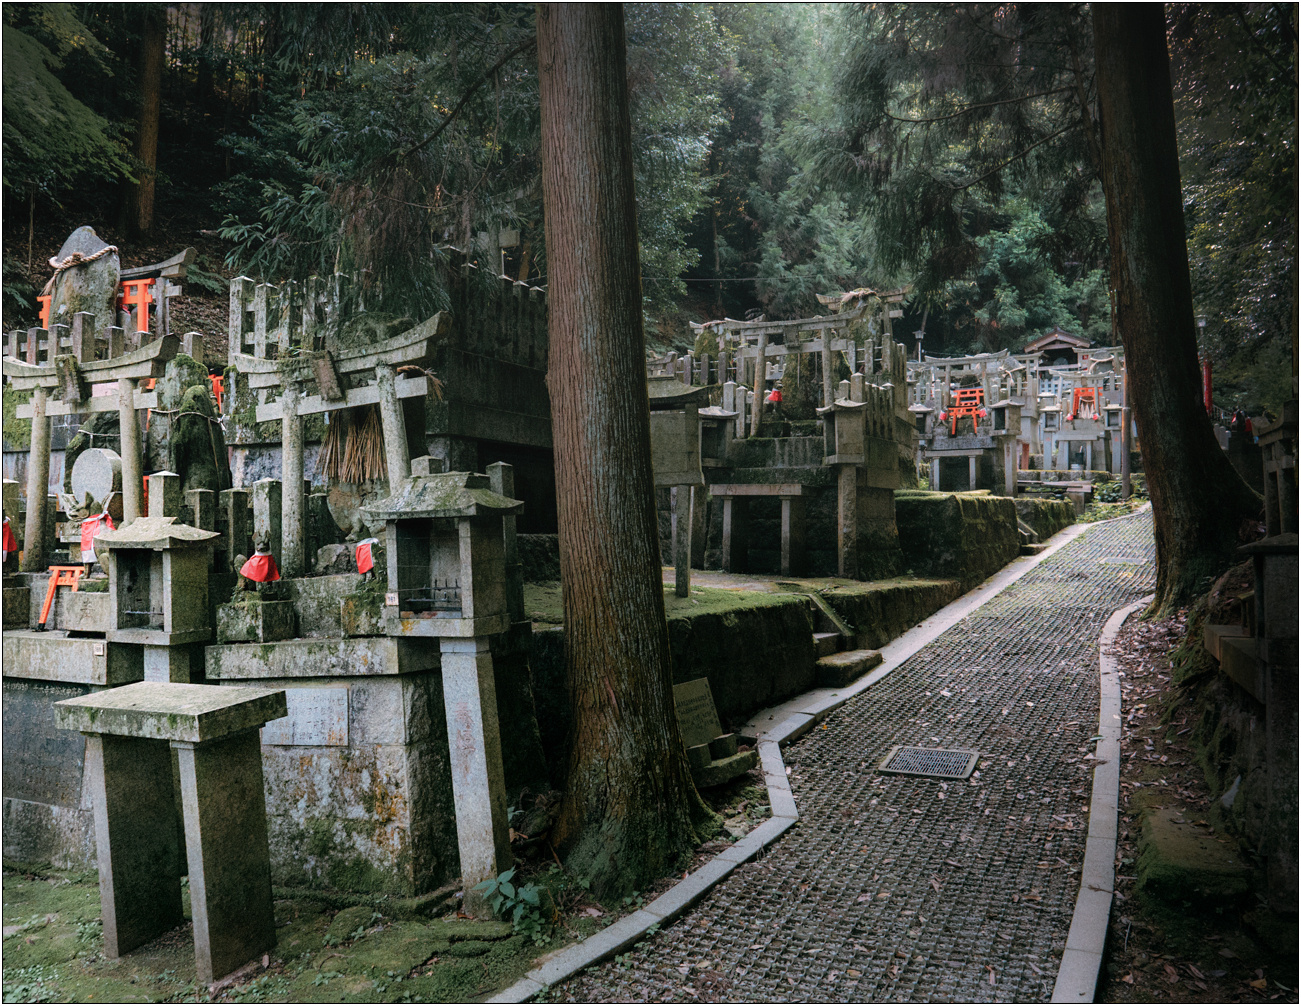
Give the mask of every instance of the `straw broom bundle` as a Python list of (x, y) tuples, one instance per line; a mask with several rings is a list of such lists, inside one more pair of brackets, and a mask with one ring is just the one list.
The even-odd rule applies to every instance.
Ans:
[(367, 481), (388, 478), (382, 427), (377, 406), (372, 405), (340, 410), (335, 413), (335, 421), (330, 424), (319, 456), (318, 469), (329, 479), (340, 482), (355, 484)]

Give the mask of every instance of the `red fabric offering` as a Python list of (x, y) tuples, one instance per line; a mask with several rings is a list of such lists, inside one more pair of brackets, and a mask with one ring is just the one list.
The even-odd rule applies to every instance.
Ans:
[(280, 573), (273, 557), (270, 553), (257, 552), (241, 567), (240, 574), (250, 580), (260, 583), (275, 581), (280, 579)]
[(114, 529), (114, 525), (110, 516), (106, 512), (102, 514), (86, 518), (82, 521), (80, 537), (82, 561), (88, 563), (96, 561), (96, 557), (93, 549), (93, 540), (96, 535), (104, 531)]
[(372, 550), (372, 546), (378, 542), (378, 538), (368, 538), (358, 543), (355, 552), (355, 558), (358, 572), (364, 574), (370, 572), (373, 568), (374, 564)]
[(780, 388), (774, 388), (767, 397), (766, 401), (769, 403), (774, 403), (778, 404), (782, 402), (782, 396)]
[(2, 553), (0, 556), (0, 561), (6, 561), (9, 553), (17, 550), (16, 539), (11, 527), (9, 517), (3, 518), (3, 530)]

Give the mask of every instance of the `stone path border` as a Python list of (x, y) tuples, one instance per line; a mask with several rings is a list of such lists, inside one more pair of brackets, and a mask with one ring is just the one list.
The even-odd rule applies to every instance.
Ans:
[[(649, 929), (667, 924), (683, 914), (739, 866), (755, 858), (800, 820), (779, 746), (796, 740), (837, 708), (891, 672), (957, 622), (1010, 586), (1055, 552), (1088, 531), (1109, 521), (1071, 525), (1054, 536), (1049, 547), (1036, 555), (1020, 557), (963, 596), (880, 649), (884, 661), (870, 673), (843, 689), (815, 689), (786, 703), (760, 713), (750, 723), (774, 719), (774, 725), (758, 733), (757, 746), (773, 817), (655, 900), (590, 937), (563, 950), (486, 1003), (522, 1003), (555, 984), (630, 947), (644, 937)], [(1119, 692), (1113, 669), (1112, 679), (1116, 689), (1116, 755), (1107, 760), (1114, 773), (1111, 826), (1112, 851), (1105, 865), (1110, 870), (1114, 856), (1116, 803), (1118, 798)], [(1086, 850), (1093, 849), (1093, 814)], [(1094, 802), (1098, 797), (1097, 773), (1106, 766), (1095, 768)], [(1109, 912), (1111, 882), (1108, 878), (1106, 898)], [(1145, 508), (1113, 519), (1126, 519)], [(1078, 903), (1074, 919), (1080, 919)], [(1101, 935), (1105, 936), (1106, 914)]]
[(1093, 1002), (1105, 945), (1114, 887), (1119, 797), (1120, 744), (1122, 731), (1121, 700), (1117, 663), (1111, 649), (1127, 617), (1149, 605), (1155, 596), (1149, 595), (1117, 611), (1107, 621), (1099, 639), (1100, 696), (1099, 707), (1099, 729), (1089, 819), (1089, 827), (1077, 901), (1052, 996), (1052, 1003)]

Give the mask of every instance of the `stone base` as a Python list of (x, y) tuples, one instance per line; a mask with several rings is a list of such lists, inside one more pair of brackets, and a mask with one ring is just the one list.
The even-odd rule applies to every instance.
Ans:
[(1174, 809), (1153, 810), (1144, 820), (1140, 843), (1140, 854), (1136, 869), (1139, 891), (1180, 907), (1191, 901), (1200, 905), (1219, 904), (1249, 897), (1252, 889), (1251, 868), (1241, 859), (1234, 844), (1225, 844), (1202, 829), (1175, 819), (1182, 816)]
[(19, 863), (49, 862), (56, 869), (79, 870), (95, 869), (97, 864), (93, 813), (89, 808), (67, 807), (5, 797), (3, 801), (3, 855), (6, 862)]
[(757, 751), (751, 750), (738, 753), (726, 758), (712, 761), (708, 766), (700, 768), (692, 767), (692, 776), (697, 788), (707, 788), (724, 784), (749, 771), (757, 762)]
[(13, 587), (5, 586), (3, 590), (3, 628), (26, 628), (28, 624), (30, 602), (29, 598), (30, 590), (27, 586)]
[(289, 639), (295, 636), (295, 609), (292, 601), (257, 601), (222, 605), (217, 608), (217, 638), (220, 643), (253, 642), (263, 643)]

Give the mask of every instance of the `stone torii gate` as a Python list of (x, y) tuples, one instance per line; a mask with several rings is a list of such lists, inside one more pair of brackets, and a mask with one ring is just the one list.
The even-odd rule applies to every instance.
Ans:
[[(129, 353), (106, 360), (94, 361), (94, 318), (83, 313), (74, 317), (72, 353), (56, 354), (47, 363), (23, 362), (9, 355), (2, 360), (3, 375), (13, 391), (32, 391), (32, 401), (17, 408), (16, 417), (32, 420), (27, 489), (28, 500), (23, 571), (42, 571), (47, 563), (42, 544), (46, 517), (50, 445), (50, 420), (53, 416), (111, 411), (119, 411), (124, 525), (141, 516), (142, 472), (141, 435), (135, 412), (157, 407), (157, 393), (138, 391), (139, 380), (162, 377), (167, 363), (177, 355), (181, 341), (170, 334)], [(111, 382), (117, 384), (117, 395), (94, 396), (92, 386)], [(29, 332), (29, 345), (39, 343), (40, 330)], [(56, 326), (49, 345), (58, 347), (60, 326)]]
[[(231, 349), (229, 363), (248, 379), (248, 386), (261, 400), (279, 388), (278, 399), (260, 402), (255, 409), (256, 422), (280, 421), (282, 425), (282, 480), (280, 566), (285, 577), (301, 576), (306, 572), (305, 535), (304, 450), (301, 417), (373, 404), (379, 408), (390, 487), (410, 476), (410, 449), (400, 403), (405, 398), (422, 398), (429, 392), (428, 376), (399, 374), (399, 368), (424, 366), (431, 362), (438, 339), (445, 335), (451, 317), (441, 312), (400, 335), (356, 348), (301, 350), (298, 356), (266, 357), (267, 339), (255, 340), (255, 348), (262, 347), (262, 355), (248, 355)], [(304, 394), (308, 385), (315, 385), (316, 394)]]

